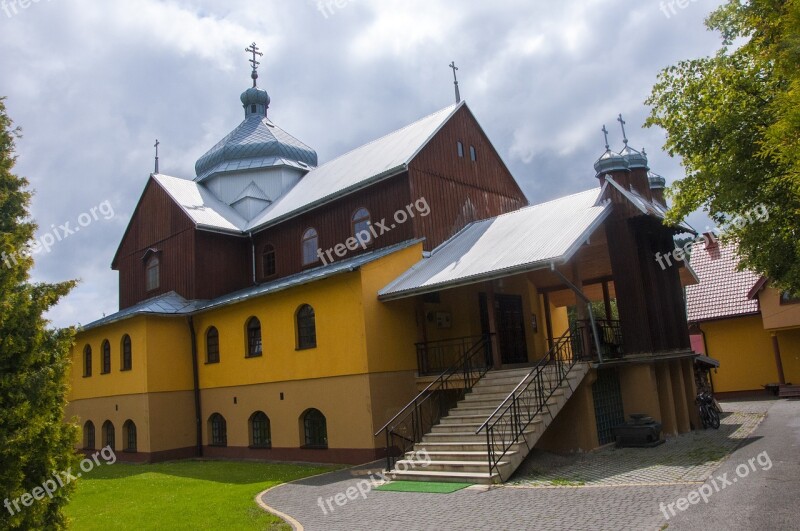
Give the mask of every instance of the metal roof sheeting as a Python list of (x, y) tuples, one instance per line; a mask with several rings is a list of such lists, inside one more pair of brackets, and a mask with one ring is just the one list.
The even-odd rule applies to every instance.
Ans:
[(350, 191), (364, 186), (382, 177), (391, 175), (402, 170), (435, 134), (464, 103), (449, 106), (420, 120), (353, 150), (309, 172), (290, 190), (279, 198), (247, 226), (245, 230), (251, 230), (270, 224)]
[(598, 203), (602, 191), (598, 188), (511, 212), (494, 218), (472, 223), (380, 291), (379, 295), (382, 300), (392, 299), (478, 281), (515, 272), (527, 271), (547, 267), (551, 262), (562, 263), (570, 258), (610, 213), (611, 207), (609, 202)]
[(167, 293), (141, 302), (135, 305), (95, 321), (81, 328), (83, 330), (87, 330), (129, 318), (139, 315), (187, 315), (196, 310), (198, 304), (197, 301), (190, 301), (173, 291)]
[(236, 210), (219, 200), (204, 186), (193, 181), (156, 173), (153, 178), (172, 198), (194, 222), (199, 227), (230, 232), (241, 233), (247, 222)]

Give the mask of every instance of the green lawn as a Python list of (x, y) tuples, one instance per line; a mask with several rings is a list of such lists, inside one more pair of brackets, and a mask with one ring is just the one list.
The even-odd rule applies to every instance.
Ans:
[(268, 529), (290, 529), (282, 520), (262, 510), (253, 500), (256, 494), (274, 485), (336, 469), (328, 466), (222, 461), (182, 461), (151, 465), (135, 465), (118, 463), (98, 467), (77, 480), (77, 489), (66, 511), (72, 528), (77, 531), (100, 529), (226, 529), (245, 530)]

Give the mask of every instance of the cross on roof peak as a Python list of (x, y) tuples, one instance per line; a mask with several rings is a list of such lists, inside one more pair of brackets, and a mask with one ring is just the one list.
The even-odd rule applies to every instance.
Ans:
[(254, 41), (250, 46), (245, 49), (245, 51), (252, 54), (252, 59), (249, 60), (252, 66), (252, 70), (251, 77), (253, 80), (253, 87), (256, 88), (256, 81), (258, 77), (257, 69), (260, 64), (261, 63), (257, 60), (257, 56), (263, 56), (263, 53), (259, 52), (259, 48)]
[(458, 69), (453, 60), (448, 66), (453, 70), (454, 80), (455, 91), (456, 103), (460, 103), (461, 99), (460, 94), (457, 77), (456, 73)]

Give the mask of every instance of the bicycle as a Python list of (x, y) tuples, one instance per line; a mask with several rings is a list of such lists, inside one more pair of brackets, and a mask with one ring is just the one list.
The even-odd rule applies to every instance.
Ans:
[(720, 417), (718, 409), (715, 403), (714, 397), (709, 393), (703, 392), (697, 395), (696, 401), (698, 405), (700, 416), (704, 429), (711, 427), (717, 430), (720, 426)]

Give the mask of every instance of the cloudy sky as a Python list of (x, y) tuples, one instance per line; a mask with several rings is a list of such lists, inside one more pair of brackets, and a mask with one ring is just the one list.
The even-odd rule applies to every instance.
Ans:
[[(643, 104), (660, 69), (682, 59), (712, 54), (719, 44), (717, 36), (705, 30), (703, 20), (720, 0), (693, 0), (684, 8), (662, 9), (658, 0), (494, 0), (490, 2), (455, 0), (345, 0), (175, 1), (135, 0), (104, 2), (81, 0), (0, 1), (0, 95), (6, 95), (9, 114), (24, 131), (18, 146), (18, 173), (27, 177), (36, 193), (31, 209), (42, 234), (60, 225), (85, 226), (37, 256), (34, 280), (48, 281), (79, 278), (82, 284), (49, 315), (55, 325), (84, 324), (117, 310), (117, 273), (109, 268), (112, 257), (153, 166), (153, 142), (161, 140), (161, 172), (192, 179), (195, 160), (243, 119), (238, 96), (250, 83), (245, 47), (255, 40), (264, 51), (258, 84), (271, 94), (270, 119), (318, 151), (321, 163), (451, 103), (454, 97), (450, 61), (458, 63), (461, 92), (532, 203), (593, 187), (592, 163), (603, 152), (602, 124), (611, 130), (613, 147), (622, 148), (617, 113), (624, 114), (633, 147), (647, 147), (652, 169), (671, 181), (682, 176), (681, 164), (661, 151), (663, 131), (640, 128), (649, 110)], [(700, 213), (690, 220), (700, 229), (708, 222)]]

